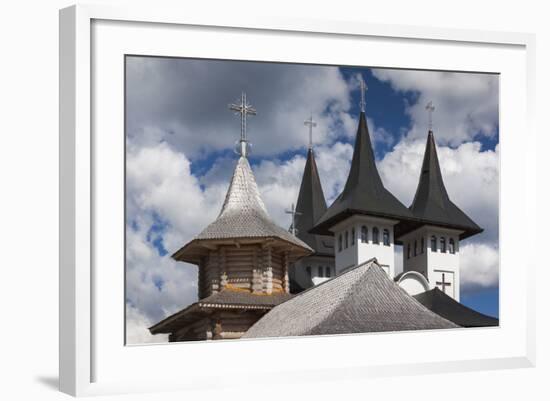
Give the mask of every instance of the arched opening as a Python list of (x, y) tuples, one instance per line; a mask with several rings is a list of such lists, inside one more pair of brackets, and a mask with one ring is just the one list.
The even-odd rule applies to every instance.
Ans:
[(455, 249), (455, 242), (453, 238), (452, 237), (449, 241), (449, 251), (451, 254), (455, 254), (456, 250)]
[(351, 245), (354, 246), (355, 242), (355, 237), (356, 231), (355, 233), (355, 228), (352, 228), (351, 233)]
[(340, 234), (338, 238), (338, 249), (340, 253), (342, 250), (342, 234)]
[(436, 252), (437, 250), (437, 240), (435, 236), (431, 236), (431, 250), (432, 252)]
[(372, 233), (373, 237), (373, 243), (375, 244), (379, 244), (379, 231), (377, 227), (373, 227)]
[(445, 237), (441, 237), (440, 240), (440, 249), (441, 253), (446, 253), (446, 242)]
[(368, 241), (368, 230), (366, 226), (362, 226), (361, 229), (361, 242), (363, 243), (367, 243)]
[(383, 244), (386, 246), (390, 246), (390, 233), (388, 229), (384, 229), (383, 232)]

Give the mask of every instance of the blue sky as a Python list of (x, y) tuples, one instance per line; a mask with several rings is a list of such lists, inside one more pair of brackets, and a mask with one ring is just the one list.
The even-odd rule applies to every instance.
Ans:
[[(283, 227), (290, 223), (284, 209), (295, 201), (302, 174), (308, 137), (303, 121), (312, 114), (318, 125), (314, 133), (316, 156), (325, 193), (329, 204), (340, 192), (347, 176), (359, 111), (358, 73), (367, 82), (366, 110), (379, 170), (386, 186), (407, 206), (411, 203), (417, 183), (425, 144), (428, 118), (424, 106), (431, 99), (435, 105), (433, 124), (446, 186), (454, 202), (486, 229), (484, 233), (464, 242), (461, 248), (462, 298), (465, 304), (488, 314), (498, 316), (498, 76), (493, 75), (304, 65), (141, 57), (127, 57), (126, 86), (127, 116), (127, 303), (131, 309), (129, 326), (153, 323), (196, 300), (196, 267), (172, 261), (169, 256), (204, 228), (218, 214), (236, 159), (233, 148), (239, 136), (239, 119), (229, 111), (227, 105), (239, 98), (241, 91), (246, 91), (249, 100), (259, 112), (249, 120), (249, 137), (253, 144), (250, 160), (270, 216)], [(135, 341), (147, 341), (141, 334)]]

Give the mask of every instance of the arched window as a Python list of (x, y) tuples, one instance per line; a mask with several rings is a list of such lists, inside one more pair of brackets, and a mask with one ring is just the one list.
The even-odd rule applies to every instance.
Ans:
[(383, 244), (386, 246), (390, 246), (390, 234), (388, 229), (384, 229), (383, 232)]
[(325, 277), (331, 277), (331, 270), (330, 266), (326, 266), (325, 269)]
[(345, 234), (345, 248), (347, 249), (349, 244), (349, 240), (348, 231), (346, 231)]
[(342, 234), (340, 234), (338, 240), (338, 249), (340, 253), (342, 250)]
[(407, 259), (410, 259), (411, 255), (411, 246), (409, 242), (407, 245)]
[(455, 252), (455, 242), (453, 238), (452, 237), (449, 241), (449, 251), (451, 254), (455, 254), (456, 250)]
[(306, 271), (309, 277), (311, 278), (312, 273), (311, 266), (307, 266), (306, 269)]
[(416, 238), (414, 241), (414, 256), (417, 256), (418, 252), (417, 254), (417, 248), (418, 244)]
[(431, 236), (431, 250), (432, 252), (436, 252), (437, 250), (437, 240), (435, 236)]
[(420, 252), (421, 254), (424, 253), (425, 244), (424, 241), (424, 237), (421, 237), (420, 247), (421, 246)]
[(323, 270), (322, 266), (318, 266), (318, 277), (324, 277), (323, 274)]
[(362, 226), (361, 229), (361, 242), (363, 243), (367, 243), (368, 241), (368, 230), (366, 226)]
[(446, 253), (446, 241), (444, 237), (441, 237), (440, 240), (440, 249), (441, 253)]
[(352, 228), (351, 233), (351, 245), (354, 246), (355, 242), (355, 237), (356, 231), (355, 233), (355, 228)]
[(379, 231), (377, 227), (373, 227), (372, 232), (373, 240), (373, 244), (379, 244)]

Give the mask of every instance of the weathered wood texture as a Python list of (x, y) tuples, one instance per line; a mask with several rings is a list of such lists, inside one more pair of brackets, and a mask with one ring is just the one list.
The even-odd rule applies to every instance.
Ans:
[(269, 246), (251, 245), (220, 246), (217, 250), (211, 250), (207, 257), (203, 258), (199, 266), (199, 300), (227, 287), (243, 289), (256, 293), (263, 293), (268, 294), (282, 292), (289, 292), (288, 277), (288, 251), (276, 250)]

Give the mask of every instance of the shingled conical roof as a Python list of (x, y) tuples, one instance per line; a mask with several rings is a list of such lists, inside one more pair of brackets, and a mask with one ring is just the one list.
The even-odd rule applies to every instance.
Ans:
[(484, 231), (450, 200), (444, 184), (438, 159), (437, 151), (433, 132), (429, 130), (426, 146), (418, 187), (412, 204), (410, 207), (411, 212), (420, 220), (424, 223), (447, 227), (464, 231), (459, 238), (463, 239)]
[(198, 255), (197, 248), (209, 241), (222, 240), (256, 239), (269, 238), (279, 239), (291, 245), (291, 252), (304, 256), (311, 253), (312, 249), (305, 243), (274, 223), (269, 216), (260, 195), (252, 170), (246, 157), (241, 156), (238, 161), (220, 213), (216, 220), (209, 225), (191, 241), (173, 255), (175, 259), (192, 263), (196, 263)]
[(405, 220), (414, 219), (412, 213), (393, 195), (384, 187), (376, 166), (374, 154), (364, 112), (361, 112), (359, 122), (352, 161), (348, 178), (343, 191), (319, 220), (311, 232), (319, 234), (332, 234), (328, 229), (351, 215), (359, 214), (376, 216), (399, 220)]
[(314, 250), (316, 255), (321, 255), (334, 256), (334, 237), (312, 234), (309, 231), (327, 210), (326, 202), (322, 188), (314, 155), (313, 149), (309, 148), (297, 202), (296, 210), (295, 225), (297, 232), (297, 236)]
[(313, 335), (358, 333), (392, 331), (457, 328), (457, 325), (429, 310), (411, 296), (390, 278), (375, 260), (371, 260), (338, 276), (298, 294), (291, 299), (275, 307), (249, 329), (243, 338), (273, 337)]

